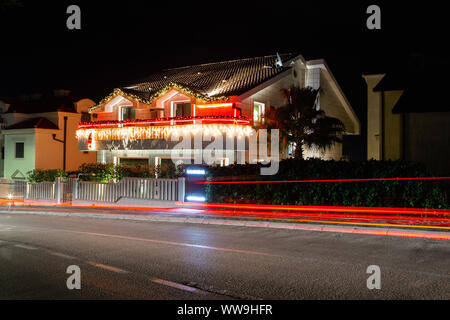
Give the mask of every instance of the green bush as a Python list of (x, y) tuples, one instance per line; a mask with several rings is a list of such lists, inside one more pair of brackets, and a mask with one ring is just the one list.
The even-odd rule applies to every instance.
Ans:
[(182, 174), (182, 166), (175, 167), (175, 165), (171, 162), (167, 162), (156, 168), (145, 165), (120, 165), (114, 166), (114, 164), (89, 163), (83, 164), (76, 171), (68, 172), (64, 172), (60, 169), (44, 170), (37, 169), (29, 172), (28, 175), (28, 181), (35, 183), (38, 183), (44, 181), (54, 182), (57, 177), (70, 177), (78, 178), (82, 181), (90, 181), (107, 182), (118, 181), (125, 177), (155, 178), (157, 173), (158, 178), (176, 178)]
[[(283, 183), (237, 184), (207, 184), (206, 189), (208, 201), (213, 202), (241, 202), (276, 204), (319, 205), (405, 207), (449, 208), (450, 185), (448, 181), (442, 180), (404, 180), (392, 181), (382, 180), (380, 181), (344, 182), (317, 182)], [(317, 159), (305, 160), (286, 159), (281, 161), (278, 173), (273, 176), (260, 176), (261, 164), (234, 165), (226, 167), (211, 167), (208, 171), (208, 180), (235, 180), (239, 181), (252, 180), (311, 180), (377, 178), (418, 177), (430, 176), (423, 166), (403, 161), (377, 161), (373, 160), (360, 162), (334, 161), (326, 161)]]
[(82, 164), (79, 168), (75, 173), (80, 180), (85, 181), (90, 181), (109, 182), (120, 178), (121, 171), (119, 170), (112, 164), (90, 163)]
[(45, 170), (39, 169), (35, 169), (29, 172), (28, 173), (28, 178), (27, 176), (28, 181), (33, 183), (48, 182), (53, 182), (55, 181), (57, 177), (63, 177), (63, 178), (67, 177), (67, 174), (63, 171), (59, 169), (49, 169)]
[(157, 174), (158, 178), (175, 178), (180, 176), (180, 168), (175, 168), (175, 165), (171, 161), (155, 168), (153, 166), (143, 165), (121, 165), (94, 163), (80, 165), (78, 171), (72, 173), (84, 181), (96, 181), (105, 182), (118, 181), (125, 177), (155, 178)]

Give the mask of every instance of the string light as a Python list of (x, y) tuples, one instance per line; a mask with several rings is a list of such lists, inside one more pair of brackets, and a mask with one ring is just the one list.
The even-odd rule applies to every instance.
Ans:
[(201, 133), (205, 135), (218, 135), (225, 134), (230, 137), (236, 137), (249, 136), (253, 129), (248, 125), (226, 124), (191, 124), (189, 125), (157, 126), (139, 126), (117, 127), (80, 128), (76, 132), (77, 139), (81, 139), (88, 140), (92, 146), (95, 146), (95, 141), (106, 140), (127, 140), (154, 139), (167, 139), (174, 134), (178, 136), (189, 134), (195, 134)]
[(196, 124), (205, 122), (212, 123), (216, 123), (231, 124), (229, 123), (244, 125), (251, 125), (251, 120), (244, 116), (217, 115), (213, 116), (199, 116), (179, 117), (175, 117), (152, 119), (121, 120), (111, 120), (91, 122), (80, 122), (77, 129), (88, 128), (122, 127), (141, 125), (149, 126), (154, 125), (177, 125)]
[(121, 88), (116, 88), (113, 92), (103, 99), (96, 105), (89, 108), (89, 112), (94, 112), (101, 108), (101, 106), (110, 101), (119, 95), (120, 95), (127, 99), (131, 99), (150, 105), (154, 99), (156, 99), (167, 93), (167, 92), (174, 89), (184, 94), (188, 95), (197, 99), (204, 102), (219, 101), (227, 101), (229, 97), (225, 96), (221, 96), (213, 97), (199, 92), (191, 89), (181, 84), (171, 81), (163, 88), (159, 90), (151, 95), (146, 99), (134, 94), (124, 92)]

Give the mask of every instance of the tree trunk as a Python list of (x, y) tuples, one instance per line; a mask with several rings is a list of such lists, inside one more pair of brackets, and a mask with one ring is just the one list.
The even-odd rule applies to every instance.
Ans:
[(294, 156), (295, 159), (303, 160), (303, 152), (301, 139), (300, 141), (296, 141), (296, 146)]

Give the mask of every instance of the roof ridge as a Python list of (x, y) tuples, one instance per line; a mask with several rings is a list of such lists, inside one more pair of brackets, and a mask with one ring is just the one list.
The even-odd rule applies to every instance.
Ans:
[[(251, 60), (265, 58), (273, 57), (276, 58), (276, 54), (272, 54), (274, 55), (269, 55), (253, 57), (244, 58), (227, 60), (225, 61), (219, 61), (206, 63), (190, 65), (188, 66), (184, 66), (169, 68), (163, 69), (159, 72), (188, 68), (200, 66), (204, 66), (223, 63), (228, 63), (232, 62), (241, 61)], [(287, 53), (279, 53), (280, 57), (282, 55), (293, 55), (298, 54), (293, 52), (289, 52)]]

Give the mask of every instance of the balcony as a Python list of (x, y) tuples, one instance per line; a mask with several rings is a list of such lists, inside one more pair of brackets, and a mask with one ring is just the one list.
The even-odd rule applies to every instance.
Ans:
[[(204, 116), (182, 117), (137, 120), (84, 122), (79, 123), (76, 133), (80, 150), (101, 150), (108, 148), (116, 142), (120, 149), (131, 145), (136, 147), (136, 143), (132, 144), (128, 143), (141, 140), (138, 149), (147, 148), (142, 145), (153, 146), (148, 148), (167, 148), (171, 144), (166, 142), (171, 138), (172, 135), (181, 136), (188, 134), (193, 135), (203, 134), (212, 136), (223, 135), (230, 137), (240, 138), (250, 136), (252, 129), (252, 123), (250, 119), (240, 116), (221, 115), (219, 116)], [(149, 142), (144, 143), (143, 140), (154, 140)], [(155, 140), (166, 140), (158, 142)]]

